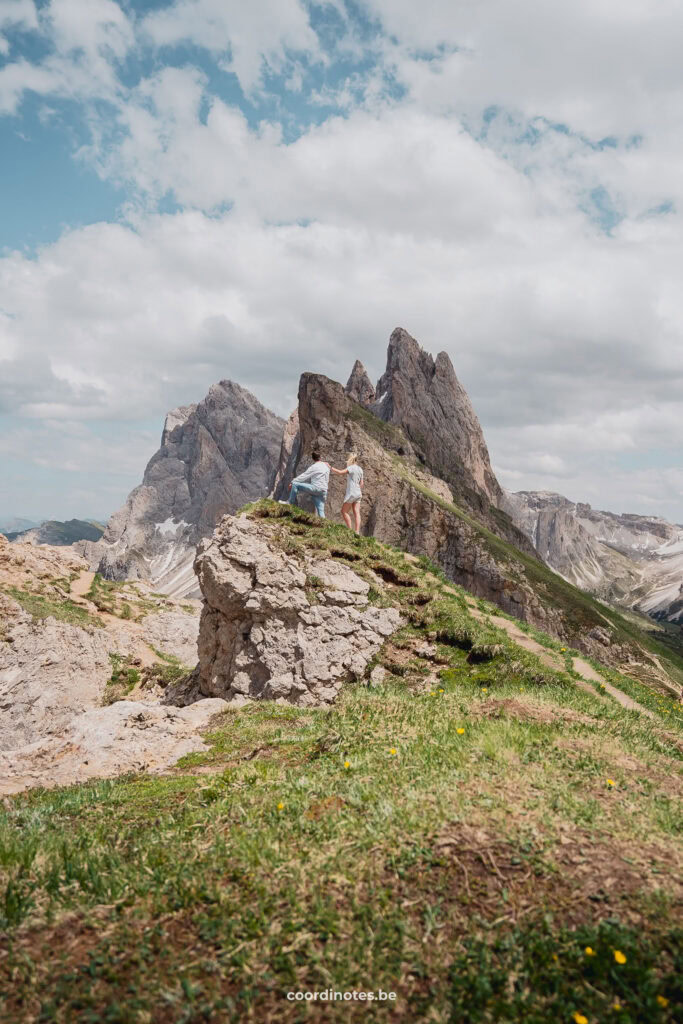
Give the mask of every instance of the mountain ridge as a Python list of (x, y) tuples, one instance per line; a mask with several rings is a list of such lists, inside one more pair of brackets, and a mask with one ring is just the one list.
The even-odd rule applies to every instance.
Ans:
[(546, 562), (576, 585), (625, 607), (648, 615), (655, 620), (678, 626), (683, 625), (683, 528), (662, 518), (630, 513), (617, 513), (593, 509), (589, 503), (573, 501), (555, 492), (543, 491), (506, 492), (504, 503), (512, 518), (530, 539)]

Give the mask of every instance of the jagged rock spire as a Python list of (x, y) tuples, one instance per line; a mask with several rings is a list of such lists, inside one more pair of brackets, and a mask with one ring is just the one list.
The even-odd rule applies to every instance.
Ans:
[(372, 384), (365, 368), (361, 361), (357, 359), (355, 362), (347, 383), (345, 389), (346, 394), (357, 402), (363, 405), (370, 405), (375, 399), (375, 390)]
[(400, 425), (409, 438), (421, 451), (430, 470), (448, 482), (463, 499), (468, 494), (477, 494), (487, 503), (500, 507), (502, 491), (490, 465), (489, 455), (481, 427), (468, 395), (458, 380), (449, 356), (443, 351), (434, 360), (404, 328), (396, 328), (391, 335), (388, 348), (386, 370), (377, 385), (377, 397), (371, 409), (380, 419)]

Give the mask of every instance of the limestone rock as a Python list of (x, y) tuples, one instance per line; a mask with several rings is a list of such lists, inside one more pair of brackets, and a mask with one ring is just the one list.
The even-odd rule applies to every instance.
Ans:
[[(87, 563), (67, 547), (36, 546), (26, 543), (9, 543), (0, 536), (0, 588), (0, 638), (0, 750), (10, 750), (63, 732), (77, 715), (100, 705), (113, 668), (111, 654), (138, 658), (145, 665), (160, 659), (154, 650), (175, 656), (190, 667), (196, 664), (199, 605), (184, 604), (182, 608), (167, 600), (159, 611), (151, 611), (139, 622), (99, 613), (96, 607), (70, 589), (86, 573)], [(83, 626), (53, 616), (35, 617), (23, 609), (20, 600), (30, 608), (34, 602), (51, 601), (51, 608), (77, 612), (79, 605), (89, 616)], [(142, 597), (151, 600), (143, 584), (137, 584)]]
[(288, 487), (294, 475), (294, 468), (298, 460), (300, 447), (298, 407), (290, 415), (284, 427), (281, 444), (280, 456), (273, 486), (272, 495), (279, 495), (285, 482)]
[[(508, 562), (495, 558), (473, 526), (452, 510), (439, 503), (450, 500), (450, 491), (443, 481), (421, 468), (419, 462), (408, 454), (413, 451), (401, 428), (382, 423), (352, 400), (339, 384), (322, 375), (303, 374), (299, 389), (300, 455), (297, 470), (308, 463), (313, 445), (320, 445), (324, 459), (339, 467), (349, 451), (357, 452), (365, 473), (362, 509), (362, 532), (418, 555), (427, 555), (441, 566), (449, 577), (476, 595), (491, 600), (506, 611), (545, 629), (554, 628), (561, 634), (561, 615), (545, 608), (524, 578), (523, 567), (512, 558)], [(326, 515), (341, 522), (340, 511), (344, 493), (344, 478), (331, 475)], [(531, 542), (509, 523), (514, 535), (527, 553), (534, 552)], [(397, 465), (391, 451), (404, 456), (404, 462)], [(502, 517), (501, 533), (507, 517)]]
[(156, 772), (166, 769), (188, 753), (207, 749), (199, 731), (208, 727), (212, 718), (229, 707), (225, 701), (219, 699), (202, 700), (186, 708), (157, 706), (131, 701), (121, 701), (108, 707), (89, 710), (79, 715), (57, 736), (43, 738), (31, 744), (0, 754), (0, 794), (14, 793), (37, 786), (67, 785), (89, 779), (112, 777), (130, 771)]
[(505, 493), (504, 506), (518, 526), (527, 534), (544, 560), (573, 584), (611, 602), (651, 615), (655, 619), (683, 625), (683, 528), (660, 518), (595, 510), (588, 503), (574, 502), (557, 493), (545, 491)]
[(374, 402), (376, 396), (375, 389), (372, 384), (365, 368), (360, 360), (356, 360), (353, 367), (345, 388), (346, 394), (361, 405), (367, 406)]
[(111, 579), (139, 578), (153, 580), (159, 590), (180, 597), (196, 589), (192, 566), (195, 546), (201, 538), (209, 535), (222, 515), (270, 492), (278, 465), (284, 421), (264, 407), (251, 393), (227, 379), (211, 387), (203, 402), (171, 411), (167, 416), (159, 449), (147, 465), (142, 484), (131, 492), (124, 507), (113, 516), (99, 545), (85, 549), (91, 558), (99, 554), (99, 572)]
[(400, 426), (414, 446), (419, 450), (428, 469), (448, 483), (460, 499), (484, 511), (489, 503), (497, 507), (501, 504), (502, 492), (491, 467), (489, 455), (480, 424), (467, 394), (458, 379), (448, 355), (442, 351), (434, 360), (403, 328), (397, 328), (391, 335), (388, 348), (386, 369), (377, 386), (377, 395), (371, 409), (380, 419)]
[(223, 518), (210, 541), (201, 542), (195, 565), (205, 604), (201, 619), (199, 642), (199, 687), (206, 696), (265, 698), (302, 705), (332, 703), (346, 680), (362, 678), (368, 663), (387, 637), (403, 624), (397, 609), (375, 607), (368, 602), (369, 584), (345, 565), (328, 558), (316, 559), (286, 553), (278, 547), (276, 527), (272, 521), (256, 520), (243, 516)]

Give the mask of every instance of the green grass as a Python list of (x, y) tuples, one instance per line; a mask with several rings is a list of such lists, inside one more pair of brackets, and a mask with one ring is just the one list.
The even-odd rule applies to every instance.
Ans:
[(112, 673), (107, 682), (102, 699), (102, 706), (108, 706), (127, 697), (141, 678), (140, 671), (132, 665), (130, 656), (122, 655), (116, 652), (110, 652), (109, 657), (112, 667)]
[[(502, 632), (470, 616), (460, 589), (382, 544), (282, 507), (260, 502), (249, 514), (267, 517), (283, 550), (313, 549), (339, 559), (367, 576), (379, 568), (396, 582), (382, 583), (383, 598), (399, 604), (407, 623), (375, 659), (390, 669), (380, 687), (348, 686), (333, 708), (301, 708), (264, 702), (227, 711), (208, 736), (209, 750), (188, 755), (169, 776), (133, 776), (58, 790), (29, 792), (0, 804), (0, 925), (7, 930), (8, 952), (0, 961), (0, 991), (7, 1020), (148, 1022), (304, 1021), (307, 1007), (286, 1000), (287, 991), (336, 989), (397, 992), (392, 1017), (379, 1004), (329, 1007), (328, 1019), (473, 1022), (571, 1020), (673, 1021), (681, 1010), (679, 910), (674, 886), (681, 860), (679, 810), (675, 799), (682, 754), (657, 724), (575, 687), (568, 675), (546, 668)], [(430, 663), (415, 652), (426, 638), (435, 650)], [(173, 669), (172, 656), (157, 652), (161, 664)], [(440, 673), (425, 687), (425, 666)], [(614, 948), (626, 954), (626, 964), (615, 963)]]
[(88, 629), (101, 626), (97, 618), (90, 615), (86, 609), (67, 598), (61, 599), (23, 590), (14, 586), (6, 586), (2, 588), (5, 593), (19, 603), (24, 610), (37, 620), (53, 617), (58, 620)]
[(656, 691), (635, 679), (602, 666), (599, 669), (605, 674), (606, 678), (621, 690), (639, 703), (653, 712), (661, 719), (663, 725), (679, 731), (683, 731), (683, 706), (680, 701), (668, 694)]
[(139, 588), (129, 581), (109, 580), (96, 573), (86, 597), (95, 604), (98, 610), (128, 620), (132, 619), (139, 622), (148, 614), (162, 610), (169, 600), (166, 595), (152, 593), (148, 595), (140, 592)]
[(143, 668), (143, 685), (151, 686), (156, 685), (164, 687), (176, 682), (193, 670), (188, 666), (184, 665), (178, 657), (162, 651), (155, 647), (151, 647), (160, 660), (152, 665)]
[[(476, 940), (468, 943), (451, 968), (452, 1020), (463, 1022), (490, 1020), (523, 1024), (546, 1024), (550, 1021), (602, 1020), (655, 1022), (671, 1020), (671, 1004), (680, 1006), (683, 999), (683, 930), (674, 927), (663, 936), (661, 946), (642, 939), (632, 927), (605, 921), (573, 932), (563, 929), (555, 933), (548, 925), (532, 931), (527, 927), (495, 941)], [(615, 952), (625, 958), (623, 963), (616, 961)]]
[(348, 412), (348, 417), (359, 424), (363, 430), (384, 447), (399, 452), (411, 448), (411, 444), (404, 432), (399, 426), (381, 420), (358, 403), (351, 402)]
[(626, 643), (657, 655), (674, 681), (683, 685), (683, 655), (670, 639), (666, 642), (658, 639), (645, 619), (640, 626), (633, 614), (626, 616), (564, 580), (538, 558), (521, 551), (495, 534), (457, 506), (443, 499), (414, 477), (408, 468), (396, 457), (395, 463), (399, 472), (413, 487), (445, 510), (455, 515), (472, 529), (490, 554), (505, 568), (511, 578), (519, 577), (519, 571), (548, 607), (560, 609), (574, 641), (594, 627), (611, 627), (614, 643)]

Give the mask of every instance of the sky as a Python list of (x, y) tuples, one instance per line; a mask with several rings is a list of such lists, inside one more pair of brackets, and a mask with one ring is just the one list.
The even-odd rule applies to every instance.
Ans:
[(612, 511), (659, 515), (683, 524), (683, 230), (683, 64), (683, 4), (669, 0), (275, 0), (0, 0), (0, 518), (106, 517), (121, 505), (157, 447), (166, 410), (200, 400), (215, 380), (234, 378), (282, 416), (294, 408), (299, 374), (308, 369), (345, 381), (357, 356), (377, 379), (392, 329), (402, 325), (431, 353), (446, 350), (481, 419), (497, 478), (509, 489), (549, 489)]

